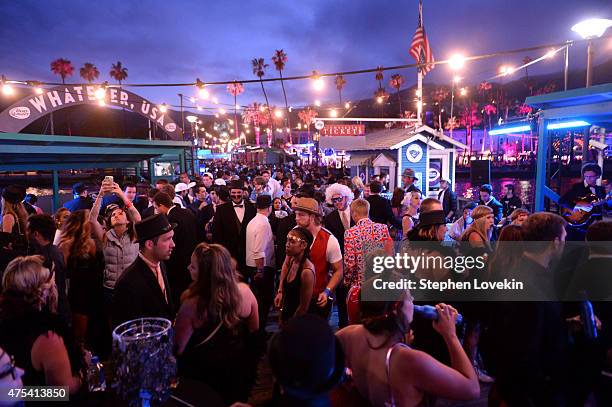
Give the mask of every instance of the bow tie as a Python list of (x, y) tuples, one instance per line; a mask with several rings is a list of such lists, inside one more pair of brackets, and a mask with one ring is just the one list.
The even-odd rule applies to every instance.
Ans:
[(239, 207), (237, 208), (242, 208), (245, 206), (242, 204), (234, 204), (233, 206), (234, 208)]

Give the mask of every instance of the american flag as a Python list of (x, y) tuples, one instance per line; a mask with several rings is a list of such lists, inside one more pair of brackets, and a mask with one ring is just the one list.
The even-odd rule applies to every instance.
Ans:
[(425, 31), (422, 21), (422, 0), (419, 0), (419, 12), (418, 25), (415, 33), (413, 37), (411, 47), (409, 51), (410, 54), (418, 64), (426, 64), (421, 67), (423, 76), (434, 68), (433, 62), (435, 62)]

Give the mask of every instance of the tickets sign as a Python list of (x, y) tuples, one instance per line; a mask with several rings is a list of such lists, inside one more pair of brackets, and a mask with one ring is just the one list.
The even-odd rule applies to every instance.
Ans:
[(357, 136), (365, 134), (365, 125), (361, 124), (357, 125), (332, 125), (326, 124), (320, 131), (321, 136)]

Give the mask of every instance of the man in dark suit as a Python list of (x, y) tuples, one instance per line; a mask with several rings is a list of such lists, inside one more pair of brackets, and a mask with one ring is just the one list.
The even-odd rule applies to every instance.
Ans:
[[(598, 199), (604, 199), (606, 194), (603, 187), (596, 184), (598, 179), (602, 174), (601, 168), (595, 163), (588, 163), (582, 166), (582, 181), (573, 185), (570, 190), (560, 197), (559, 204), (562, 207), (573, 209), (577, 198), (586, 197), (593, 194)], [(583, 241), (585, 236), (588, 225), (584, 227), (568, 227), (568, 240), (573, 241)], [(592, 222), (602, 218), (602, 206), (593, 208), (593, 213), (591, 217)]]
[[(339, 243), (341, 252), (344, 258), (344, 232), (355, 225), (351, 215), (350, 204), (354, 195), (348, 186), (336, 183), (326, 188), (326, 201), (334, 206), (334, 210), (324, 218), (324, 226), (335, 236)], [(348, 290), (346, 286), (341, 283), (336, 287), (336, 303), (338, 308), (339, 324), (339, 329), (348, 325), (348, 315), (347, 311), (346, 298)]]
[(479, 190), (480, 199), (477, 205), (482, 205), (489, 206), (493, 210), (494, 220), (496, 225), (500, 222), (503, 216), (503, 206), (493, 195), (493, 187), (489, 184), (483, 184)]
[(442, 203), (443, 207), (444, 215), (448, 223), (452, 223), (454, 219), (457, 212), (457, 198), (455, 193), (451, 190), (450, 185), (450, 181), (443, 178), (440, 182), (440, 191), (438, 194), (438, 200)]
[(370, 219), (374, 222), (386, 225), (390, 224), (401, 230), (402, 226), (401, 221), (398, 220), (393, 214), (390, 201), (378, 195), (382, 192), (382, 184), (378, 181), (372, 181), (370, 184), (370, 194), (366, 199), (370, 204)]
[(215, 215), (213, 219), (212, 234), (213, 242), (223, 245), (236, 260), (240, 271), (244, 273), (246, 270), (245, 258), (246, 242), (246, 228), (251, 219), (255, 216), (256, 210), (253, 204), (244, 199), (243, 184), (241, 181), (232, 181), (229, 186), (231, 201), (221, 205), (217, 206)]
[(173, 239), (175, 224), (170, 224), (167, 217), (163, 214), (157, 214), (136, 224), (135, 229), (140, 248), (139, 256), (131, 266), (127, 268), (117, 281), (113, 299), (112, 325), (116, 326), (126, 321), (144, 317), (159, 317), (173, 320), (175, 316), (175, 311), (173, 307), (171, 291), (166, 274), (166, 268), (163, 262), (169, 259), (175, 246)]
[(192, 281), (188, 268), (192, 254), (197, 244), (196, 217), (190, 210), (181, 208), (173, 202), (169, 195), (163, 192), (159, 192), (154, 198), (154, 205), (156, 213), (163, 213), (168, 217), (168, 221), (177, 225), (174, 231), (173, 240), (176, 246), (170, 257), (165, 263), (167, 268), (168, 278), (172, 288), (173, 302), (177, 310), (180, 305), (180, 297), (184, 290), (188, 288)]

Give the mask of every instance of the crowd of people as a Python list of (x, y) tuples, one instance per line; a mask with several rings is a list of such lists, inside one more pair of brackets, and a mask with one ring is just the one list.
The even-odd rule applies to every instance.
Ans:
[[(612, 280), (597, 274), (612, 270), (612, 248), (604, 243), (612, 238), (612, 222), (599, 220), (585, 230), (586, 252), (572, 255), (573, 272), (557, 280), (556, 268), (564, 265), (565, 220), (557, 214), (527, 211), (509, 183), (499, 201), (488, 184), (479, 188), (479, 200), (461, 208), (448, 180), (442, 180), (437, 197), (427, 197), (416, 187), (414, 170), (402, 172), (402, 186), (387, 192), (384, 176), (365, 184), (361, 178), (317, 167), (267, 167), (212, 160), (202, 177), (183, 173), (175, 180), (159, 179), (149, 186), (128, 182), (120, 186), (110, 176), (91, 184), (74, 184), (74, 197), (53, 215), (43, 213), (22, 186), (12, 185), (3, 189), (0, 246), (1, 293), (0, 298), (0, 362), (1, 381), (20, 378), (24, 385), (67, 385), (73, 397), (83, 397), (88, 350), (106, 359), (110, 356), (111, 330), (124, 322), (143, 317), (162, 317), (174, 322), (174, 347), (180, 375), (206, 383), (228, 404), (247, 401), (255, 380), (258, 361), (266, 352), (275, 378), (274, 401), (277, 405), (363, 405), (386, 406), (431, 405), (436, 399), (469, 400), (482, 396), (479, 382), (494, 382), (488, 395), (491, 405), (583, 405), (589, 396), (605, 404), (611, 397), (599, 372), (612, 369), (612, 311), (603, 299), (612, 294)], [(440, 256), (463, 247), (487, 256), (491, 279), (533, 273), (543, 285), (579, 285), (593, 303), (599, 336), (585, 339), (575, 305), (561, 302), (437, 303), (437, 321), (419, 319), (409, 290), (392, 301), (365, 300), (374, 288), (367, 272), (367, 255), (377, 249), (392, 255), (397, 246), (393, 243), (431, 242)], [(598, 298), (591, 298), (590, 277), (609, 284), (597, 287)], [(271, 316), (279, 315), (279, 332), (266, 332)], [(502, 242), (544, 242), (544, 246), (505, 246)], [(328, 321), (335, 309), (338, 316), (337, 333)], [(456, 327), (458, 313), (463, 314), (463, 330)]]

